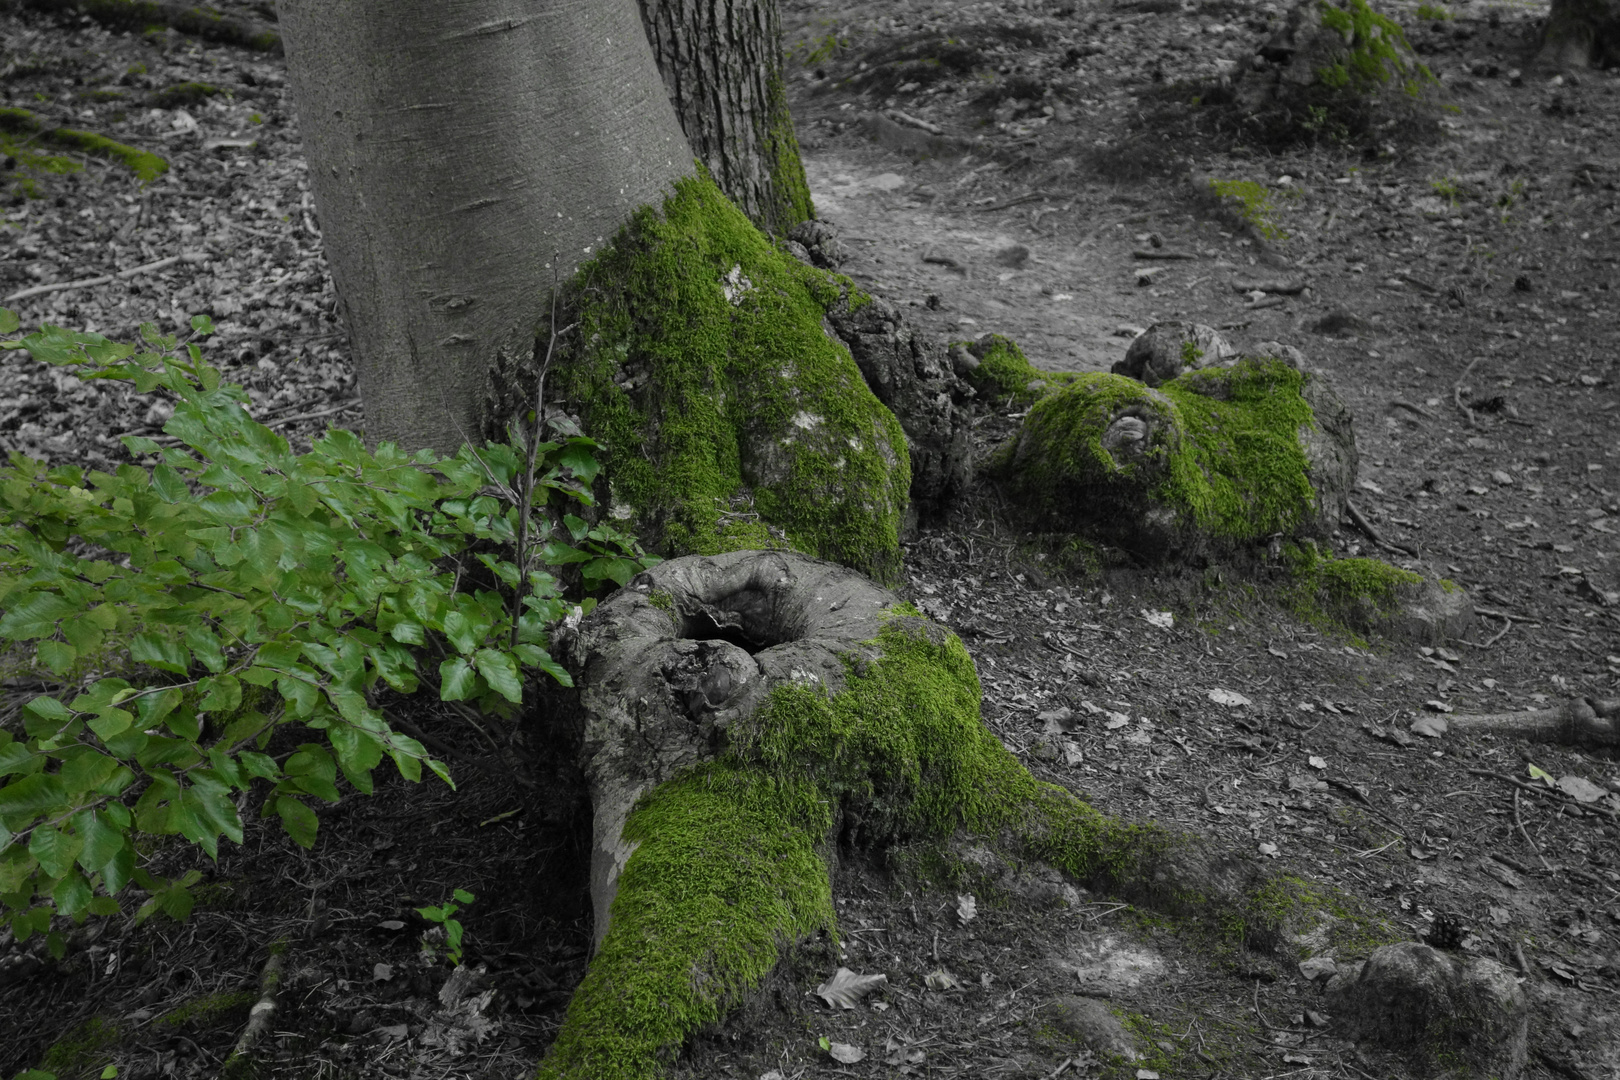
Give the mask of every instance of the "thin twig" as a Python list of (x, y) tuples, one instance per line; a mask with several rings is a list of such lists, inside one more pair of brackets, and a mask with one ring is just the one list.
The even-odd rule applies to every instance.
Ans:
[(528, 544), (530, 517), (541, 455), (539, 449), (544, 428), (545, 410), (545, 382), (558, 340), (574, 328), (573, 323), (559, 330), (557, 326), (557, 304), (559, 292), (556, 265), (560, 264), (560, 253), (555, 253), (554, 264), (550, 311), (550, 334), (545, 356), (538, 370), (533, 424), (527, 446), (523, 487), (519, 495), (518, 529), (515, 554), (520, 571), (520, 580), (513, 594), (510, 641), (509, 647), (513, 649), (518, 645), (522, 598), (531, 569), (531, 554)]
[(12, 302), (54, 292), (91, 287), (109, 283), (115, 280), (160, 270), (182, 261), (193, 263), (203, 261), (206, 256), (201, 253), (189, 252), (163, 258), (150, 263), (109, 274), (76, 281), (54, 283), (26, 288), (6, 296), (2, 302)]
[(1405, 554), (1414, 558), (1421, 558), (1416, 550), (1395, 543), (1387, 540), (1380, 534), (1357, 508), (1347, 498), (1346, 503), (1346, 511), (1353, 524), (1376, 544), (1387, 549)]
[(1468, 364), (1454, 386), (1453, 398), (1455, 406), (1462, 412), (1467, 426), (1472, 429), (1477, 426), (1473, 410), (1462, 402), (1462, 392), (1463, 382), (1483, 357), (1477, 355)]
[(1553, 868), (1529, 835), (1524, 825), (1520, 812), (1520, 798), (1521, 792), (1516, 783), (1513, 795), (1513, 808), (1515, 824), (1527, 844), (1540, 860), (1544, 868), (1551, 872)]

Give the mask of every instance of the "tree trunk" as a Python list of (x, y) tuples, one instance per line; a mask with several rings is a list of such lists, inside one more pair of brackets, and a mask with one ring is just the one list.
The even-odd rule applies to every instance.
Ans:
[(1620, 63), (1620, 0), (1553, 0), (1537, 60), (1539, 66), (1561, 69), (1614, 66)]
[(551, 281), (565, 281), (639, 206), (659, 203), (675, 179), (692, 173), (691, 153), (666, 96), (632, 0), (596, 0), (589, 4), (535, 4), (512, 0), (479, 0), (450, 6), (433, 0), (355, 0), (341, 5), (281, 0), (280, 22), (325, 250), (351, 336), (369, 440), (449, 451), (480, 432), (489, 371), (499, 356), (529, 356)]
[(643, 22), (670, 99), (695, 154), (704, 164), (720, 188), (761, 230), (779, 239), (814, 214), (785, 94), (777, 0), (640, 0)]

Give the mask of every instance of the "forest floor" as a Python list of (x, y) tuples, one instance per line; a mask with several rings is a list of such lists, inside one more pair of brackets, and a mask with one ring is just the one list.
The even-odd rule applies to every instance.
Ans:
[[(1355, 502), (1384, 538), (1419, 555), (1392, 555), (1346, 525), (1334, 548), (1431, 568), (1464, 586), (1487, 617), (1443, 648), (1360, 638), (1292, 614), (1263, 583), (1220, 568), (1072, 569), (1009, 526), (992, 490), (908, 545), (908, 595), (963, 636), (980, 667), (986, 723), (1041, 777), (1070, 787), (1110, 814), (1178, 826), (1350, 895), (1407, 938), (1455, 919), (1462, 949), (1517, 970), (1533, 1011), (1529, 1076), (1615, 1080), (1620, 1065), (1620, 795), (1578, 801), (1530, 770), (1616, 789), (1614, 758), (1491, 736), (1410, 735), (1420, 716), (1541, 708), (1620, 687), (1620, 206), (1620, 78), (1597, 72), (1557, 81), (1527, 65), (1545, 4), (1469, 1), (1434, 23), (1392, 7), (1441, 83), (1437, 121), (1420, 137), (1367, 147), (1324, 130), (1313, 144), (1264, 145), (1215, 130), (1191, 98), (1255, 52), (1277, 7), (1234, 0), (951, 3), (946, 0), (783, 0), (794, 108), (816, 204), (853, 252), (845, 271), (941, 338), (1010, 335), (1040, 368), (1105, 371), (1140, 328), (1171, 318), (1214, 324), (1240, 345), (1277, 339), (1326, 371), (1355, 414), (1362, 466)], [(200, 904), (188, 922), (109, 920), (75, 931), (65, 960), (0, 935), (0, 1077), (52, 1058), (62, 1075), (213, 1076), (240, 1029), (272, 941), (290, 943), (267, 1075), (366, 1077), (526, 1076), (554, 1033), (589, 944), (585, 910), (561, 901), (577, 883), (577, 849), (530, 811), (536, 795), (508, 770), (452, 756), (460, 788), (389, 781), (324, 811), (313, 851), (258, 823), (214, 864), (185, 848), (158, 852), (164, 871), (203, 870)], [(843, 938), (798, 950), (757, 1005), (694, 1041), (679, 1077), (1402, 1077), (1399, 1063), (1348, 1041), (1300, 963), (1311, 942), (1262, 953), (1219, 948), (1147, 913), (1034, 873), (975, 877), (968, 846), (952, 882), (851, 862), (836, 883)], [(113, 34), (95, 25), (0, 12), (0, 94), (6, 104), (164, 154), (171, 171), (148, 186), (96, 157), (68, 175), (1, 171), (0, 303), (23, 317), (130, 338), (149, 319), (170, 330), (207, 311), (221, 330), (205, 348), (253, 397), (254, 415), (295, 437), (360, 419), (279, 60), (178, 36)], [(0, 447), (92, 467), (123, 459), (118, 435), (157, 433), (166, 417), (111, 388), (78, 384), (9, 353), (0, 362)], [(414, 911), (462, 888), (478, 897), (461, 914), (473, 984), (442, 998), (448, 967), (419, 960), (426, 925)], [(888, 982), (853, 1009), (830, 1009), (813, 991), (841, 966)], [(1081, 995), (1128, 1017), (1126, 1063), (1075, 1020)], [(1258, 221), (1210, 196), (1206, 177), (1258, 183), (1269, 197)], [(980, 448), (1010, 432), (1019, 410), (1004, 402), (981, 411)], [(173, 256), (181, 260), (99, 284), (8, 299), (23, 289), (119, 273)], [(1287, 295), (1253, 287), (1282, 276), (1306, 283)], [(417, 723), (457, 740), (452, 722), (424, 715)], [(878, 119), (890, 109), (939, 130)]]

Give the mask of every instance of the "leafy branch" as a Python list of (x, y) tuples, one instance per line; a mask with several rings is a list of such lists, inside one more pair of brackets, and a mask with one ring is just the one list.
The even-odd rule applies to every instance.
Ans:
[[(150, 895), (137, 914), (187, 915), (196, 872), (165, 881), (141, 867), (137, 835), (182, 836), (216, 858), (220, 838), (241, 842), (238, 795), (262, 792), (261, 810), (307, 848), (319, 822), (307, 799), (337, 802), (340, 781), (365, 794), (385, 756), (412, 782), (426, 768), (450, 783), (448, 768), (390, 722), (376, 703), (385, 690), (406, 696), (427, 685), (439, 698), (493, 717), (512, 715), (530, 678), (569, 679), (547, 648), (554, 625), (592, 602), (584, 592), (625, 580), (651, 561), (630, 536), (588, 521), (597, 444), (577, 434), (542, 443), (543, 407), (528, 438), (514, 425), (508, 444), (464, 445), (450, 457), (383, 444), (371, 452), (354, 432), (331, 428), (303, 455), (245, 411), (245, 394), (205, 361), (198, 343), (213, 327), (199, 316), (186, 342), (142, 326), (143, 348), (53, 326), (0, 344), (88, 379), (120, 379), (175, 403), (164, 431), (177, 446), (125, 436), (128, 451), (145, 461), (104, 472), (47, 464), (14, 452), (0, 471), (0, 675), (37, 693), (0, 717), (0, 912), (20, 941), (51, 928), (52, 917), (115, 913), (117, 896), (132, 882)], [(17, 333), (17, 318), (0, 309), (0, 336)], [(285, 732), (309, 733), (289, 751)]]

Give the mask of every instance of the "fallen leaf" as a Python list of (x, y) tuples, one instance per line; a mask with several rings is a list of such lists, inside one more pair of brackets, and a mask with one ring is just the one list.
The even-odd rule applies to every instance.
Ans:
[(958, 902), (956, 912), (960, 921), (964, 924), (976, 918), (976, 898), (971, 894), (962, 894), (957, 897)]
[(1414, 844), (1408, 846), (1408, 854), (1413, 858), (1420, 861), (1428, 860), (1434, 857), (1434, 852), (1420, 846)]
[(1541, 781), (1550, 787), (1555, 785), (1555, 779), (1548, 773), (1531, 763), (1527, 767), (1528, 774), (1532, 780)]
[[(1432, 712), (1441, 713), (1450, 713), (1454, 711), (1453, 707), (1448, 703), (1435, 699), (1424, 701), (1424, 706)], [(1435, 663), (1445, 666), (1443, 662), (1433, 661)]]
[(1258, 845), (1258, 850), (1260, 854), (1270, 857), (1277, 857), (1279, 853), (1278, 845), (1268, 842), (1263, 842)]
[(1108, 730), (1116, 730), (1129, 724), (1130, 722), (1128, 715), (1119, 712), (1111, 711), (1106, 714), (1108, 718), (1105, 725)]
[(1244, 695), (1227, 689), (1216, 688), (1209, 691), (1208, 695), (1210, 700), (1219, 705), (1230, 707), (1238, 707), (1251, 705), (1252, 701)]
[(877, 988), (886, 984), (887, 980), (885, 974), (861, 975), (841, 966), (829, 980), (817, 987), (815, 991), (829, 1006), (853, 1009), (860, 999)]
[(848, 1044), (834, 1042), (829, 1044), (828, 1053), (835, 1060), (844, 1064), (851, 1064), (859, 1062), (865, 1058), (865, 1052), (858, 1047)]
[(1446, 733), (1448, 726), (1443, 717), (1437, 716), (1421, 716), (1414, 721), (1410, 729), (1413, 733), (1431, 738), (1438, 738)]
[(1150, 1069), (1142, 1068), (1136, 1070), (1135, 1074), (1136, 1080), (1160, 1080), (1160, 1075), (1157, 1071)]
[(377, 926), (381, 929), (391, 931), (398, 931), (404, 929), (406, 924), (403, 921), (395, 919), (381, 921)]
[(1073, 709), (1066, 707), (1043, 711), (1038, 713), (1036, 719), (1046, 725), (1047, 731), (1051, 733), (1060, 730), (1065, 732), (1072, 731), (1081, 726), (1080, 722), (1076, 717)]
[(1603, 788), (1582, 777), (1574, 775), (1567, 775), (1559, 778), (1556, 785), (1560, 791), (1582, 803), (1594, 803), (1605, 797), (1609, 793)]
[(395, 1025), (375, 1028), (370, 1034), (381, 1035), (389, 1039), (403, 1039), (408, 1037), (409, 1029), (407, 1024), (402, 1023)]
[(959, 980), (944, 968), (939, 968), (925, 976), (925, 983), (929, 989), (944, 991), (959, 988), (960, 984)]
[(1308, 764), (1313, 768), (1319, 770), (1324, 770), (1328, 767), (1325, 759), (1319, 756), (1313, 755), (1308, 758)]
[(1141, 613), (1142, 617), (1152, 625), (1165, 629), (1173, 629), (1174, 621), (1173, 613), (1166, 611), (1152, 611), (1143, 609)]
[(387, 981), (392, 979), (394, 974), (393, 966), (389, 964), (379, 962), (374, 965), (373, 972), (373, 977), (375, 981)]

